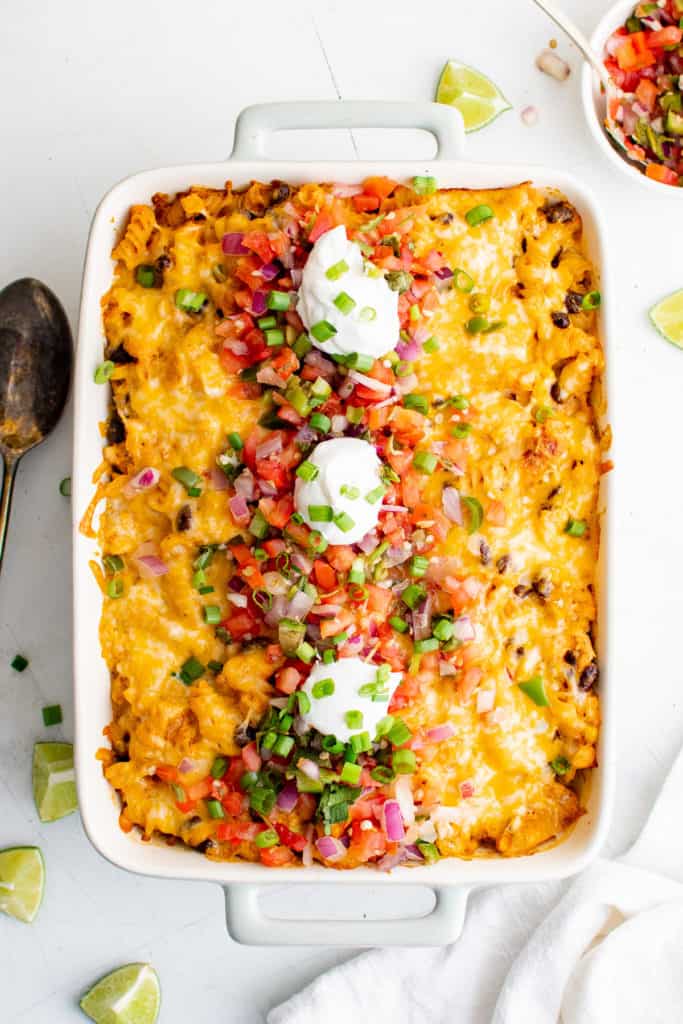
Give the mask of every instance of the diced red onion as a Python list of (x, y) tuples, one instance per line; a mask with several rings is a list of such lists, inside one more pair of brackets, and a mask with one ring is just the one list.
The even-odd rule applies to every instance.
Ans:
[(393, 505), (385, 504), (380, 507), (379, 512), (392, 513), (404, 513), (409, 511), (408, 506), (398, 505)]
[(295, 309), (290, 309), (285, 312), (285, 319), (287, 323), (300, 333), (305, 329), (302, 321)]
[(305, 446), (310, 444), (317, 440), (317, 432), (307, 424), (305, 424), (296, 432), (294, 440), (298, 445)]
[(216, 491), (225, 491), (231, 486), (230, 482), (223, 471), (217, 467), (212, 467), (209, 473), (209, 478), (212, 488)]
[(333, 618), (341, 612), (342, 606), (338, 604), (326, 604), (314, 605), (311, 610), (311, 613), (319, 617), (323, 617), (324, 618), (329, 617)]
[(374, 408), (377, 409), (384, 408), (397, 403), (399, 395), (395, 394), (391, 394), (388, 398), (384, 399), (380, 402), (374, 404)]
[[(286, 381), (281, 378), (272, 367), (264, 366), (257, 371), (256, 378), (257, 382), (263, 384), (281, 389), (286, 386)], [(278, 436), (276, 439), (281, 440)]]
[(469, 798), (474, 795), (475, 789), (473, 782), (468, 779), (460, 784), (460, 790), (461, 796), (465, 799)]
[(169, 571), (169, 567), (160, 557), (153, 555), (134, 556), (140, 573), (143, 578), (149, 578), (158, 577), (164, 575)]
[(475, 639), (475, 632), (474, 627), (469, 616), (464, 615), (457, 618), (454, 622), (454, 630), (453, 634), (455, 638), (462, 642), (467, 642)]
[(267, 298), (265, 292), (258, 290), (253, 293), (251, 300), (251, 310), (252, 314), (258, 317), (266, 313), (267, 309)]
[(270, 497), (277, 495), (278, 491), (274, 484), (271, 482), (258, 478), (257, 482), (259, 490), (263, 496)]
[(330, 377), (334, 375), (336, 371), (336, 367), (334, 363), (326, 358), (318, 351), (313, 349), (308, 352), (304, 358), (304, 362), (318, 371), (321, 376), (326, 377)]
[(532, 126), (536, 124), (538, 120), (538, 111), (536, 107), (529, 105), (524, 108), (521, 112), (521, 121), (527, 126)]
[(326, 860), (335, 861), (343, 857), (346, 852), (346, 848), (342, 842), (334, 837), (330, 836), (322, 836), (316, 840), (315, 844), (321, 856)]
[(390, 546), (385, 555), (384, 563), (388, 567), (394, 567), (402, 564), (410, 558), (412, 549), (408, 543), (402, 546)]
[(454, 276), (453, 272), (450, 267), (443, 266), (435, 271), (435, 276), (442, 280), (446, 280), (451, 278)]
[(310, 611), (315, 600), (303, 591), (297, 591), (293, 598), (289, 601), (286, 616), (295, 619), (302, 619), (306, 617)]
[(482, 714), (492, 711), (495, 704), (496, 695), (494, 689), (485, 689), (477, 691), (476, 708), (478, 714)]
[(417, 845), (415, 844), (408, 844), (403, 848), (407, 855), (408, 860), (423, 862), (424, 858)]
[(186, 774), (192, 771), (195, 767), (195, 763), (192, 759), (184, 757), (181, 761), (178, 766), (178, 770), (180, 774)]
[(462, 507), (459, 493), (455, 487), (444, 487), (442, 494), (442, 505), (443, 511), (447, 518), (458, 525), (463, 525), (463, 518)]
[(300, 550), (296, 549), (291, 553), (291, 562), (300, 570), (303, 575), (308, 576), (312, 570), (313, 566), (313, 560), (304, 555)]
[(349, 370), (348, 377), (358, 383), (379, 394), (387, 394), (391, 389), (389, 385), (366, 375), (355, 370)]
[(145, 491), (157, 485), (160, 478), (160, 471), (152, 467), (148, 467), (141, 470), (127, 482), (127, 487), (134, 491)]
[(229, 506), (230, 512), (233, 518), (238, 525), (246, 525), (250, 518), (250, 512), (246, 500), (243, 496), (235, 494), (229, 501)]
[(302, 852), (302, 865), (305, 867), (310, 867), (313, 863), (313, 846), (312, 841), (313, 831), (313, 827), (310, 825), (306, 827), (304, 834), (306, 838), (306, 844)]
[(417, 344), (421, 346), (428, 340), (431, 335), (429, 329), (426, 327), (421, 325), (411, 329), (411, 337)]
[(426, 599), (415, 609), (412, 612), (412, 621), (414, 637), (415, 640), (423, 640), (431, 634), (431, 624), (432, 602), (431, 596), (429, 594)]
[(255, 457), (256, 461), (263, 460), (274, 454), (279, 453), (282, 449), (282, 438), (279, 433), (275, 433), (261, 444), (256, 447), (255, 452)]
[(605, 45), (606, 52), (611, 56), (615, 56), (617, 50), (622, 44), (625, 37), (614, 34), (609, 37)]
[(411, 373), (404, 377), (399, 377), (397, 378), (394, 386), (396, 391), (400, 394), (405, 394), (413, 391), (418, 385), (418, 379), (416, 375)]
[(290, 276), (293, 284), (295, 288), (299, 287), (302, 281), (303, 274), (303, 270), (300, 268), (292, 268), (290, 272)]
[(246, 608), (248, 604), (248, 599), (246, 594), (234, 592), (228, 592), (227, 598), (235, 607)]
[(400, 808), (403, 821), (405, 827), (410, 827), (415, 822), (415, 806), (413, 798), (412, 784), (410, 776), (406, 775), (399, 775), (394, 784), (394, 793)]
[(260, 268), (260, 273), (266, 281), (270, 281), (277, 277), (279, 273), (279, 267), (273, 262), (265, 264)]
[(540, 53), (536, 60), (536, 65), (539, 70), (559, 81), (564, 81), (570, 76), (570, 68), (566, 61), (561, 58), (551, 50), (546, 49)]
[(266, 624), (272, 627), (276, 627), (281, 619), (287, 616), (288, 603), (285, 597), (281, 595), (276, 595), (273, 600), (270, 608), (263, 618)]
[(242, 232), (231, 232), (223, 235), (221, 242), (221, 246), (223, 253), (233, 255), (246, 253), (248, 250), (243, 246), (242, 242), (244, 236)]
[(431, 742), (437, 743), (452, 738), (456, 733), (455, 728), (449, 723), (443, 723), (445, 724), (429, 729), (426, 733), (427, 739)]
[(234, 485), (236, 493), (249, 501), (255, 500), (256, 496), (256, 484), (254, 476), (247, 467), (234, 479)]
[(297, 763), (297, 768), (308, 778), (316, 782), (320, 777), (320, 768), (318, 764), (310, 759), (306, 758), (300, 758)]
[(337, 414), (331, 417), (331, 432), (334, 434), (342, 434), (348, 425), (348, 419), (343, 414)]
[(355, 195), (361, 194), (363, 190), (362, 186), (358, 185), (353, 185), (338, 183), (332, 185), (332, 194), (337, 197), (342, 198), (349, 198)]
[(383, 830), (390, 841), (401, 841), (405, 836), (405, 832), (403, 820), (399, 804), (397, 800), (388, 800), (383, 804), (381, 814)]
[(456, 670), (455, 666), (451, 663), (444, 659), (440, 659), (439, 664), (439, 673), (442, 678), (451, 677), (456, 675)]
[(353, 391), (355, 385), (354, 381), (348, 376), (342, 380), (342, 381), (338, 388), (338, 394), (341, 399), (345, 399), (349, 398)]
[(409, 858), (405, 847), (401, 846), (395, 852), (386, 854), (378, 861), (376, 865), (379, 870), (384, 872), (388, 872), (402, 863)]
[(369, 554), (375, 550), (379, 544), (379, 539), (377, 535), (374, 531), (370, 531), (358, 542), (358, 546), (362, 553)]
[(412, 362), (418, 359), (421, 353), (421, 347), (413, 340), (408, 342), (400, 341), (395, 348), (396, 352), (401, 360), (405, 361)]
[(292, 811), (296, 805), (299, 795), (295, 780), (288, 780), (278, 795), (276, 803), (278, 808), (287, 813)]

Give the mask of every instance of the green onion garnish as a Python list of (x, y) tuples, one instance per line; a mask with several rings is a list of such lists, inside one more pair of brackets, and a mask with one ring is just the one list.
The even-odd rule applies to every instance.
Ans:
[(416, 584), (411, 584), (404, 589), (401, 595), (401, 599), (409, 608), (414, 609), (426, 596), (426, 591), (420, 586)]
[(564, 775), (570, 769), (571, 765), (569, 761), (564, 757), (559, 757), (554, 759), (550, 762), (550, 766), (556, 775)]
[(333, 678), (325, 678), (314, 683), (312, 687), (312, 696), (316, 699), (322, 699), (333, 695), (335, 691), (335, 684)]
[(448, 398), (445, 403), (446, 407), (452, 406), (460, 411), (466, 411), (469, 407), (469, 401), (464, 395), (456, 395)]
[(329, 432), (331, 424), (330, 418), (324, 414), (315, 411), (311, 416), (309, 422), (312, 428), (321, 432), (325, 433)]
[(431, 195), (437, 190), (437, 179), (431, 176), (415, 176), (412, 180), (412, 187), (414, 192), (419, 195)]
[(468, 436), (472, 429), (472, 424), (465, 422), (459, 422), (454, 425), (450, 432), (453, 437), (460, 439), (462, 439)]
[(346, 497), (350, 500), (355, 500), (360, 496), (360, 491), (357, 487), (345, 484), (340, 487), (340, 494)]
[(395, 722), (393, 715), (387, 715), (378, 722), (376, 730), (376, 736), (378, 739), (388, 735)]
[(370, 771), (371, 776), (374, 780), (383, 784), (387, 784), (393, 781), (395, 777), (395, 772), (389, 766), (379, 765)]
[(370, 322), (375, 320), (377, 316), (377, 312), (375, 308), (370, 306), (365, 306), (360, 309), (359, 315), (359, 319), (364, 322)]
[(601, 293), (598, 291), (591, 291), (583, 296), (581, 305), (583, 310), (588, 311), (594, 310), (600, 307), (601, 303)]
[(264, 333), (266, 344), (269, 347), (278, 347), (284, 344), (284, 332), (280, 329), (267, 329)]
[(150, 288), (154, 287), (155, 281), (155, 270), (153, 266), (141, 264), (137, 266), (135, 273), (136, 282), (145, 288)]
[(249, 532), (255, 537), (259, 539), (264, 539), (268, 533), (269, 525), (259, 508), (257, 509), (249, 524)]
[(421, 319), (421, 313), (420, 308), (418, 304), (415, 303), (410, 306), (409, 311), (409, 317), (411, 322), (415, 322)]
[(357, 710), (351, 710), (346, 712), (344, 718), (346, 724), (349, 729), (361, 729), (363, 725), (363, 715), (361, 711)]
[(211, 625), (216, 625), (220, 623), (221, 619), (221, 611), (219, 606), (213, 605), (205, 605), (203, 609), (205, 623)]
[(207, 668), (214, 674), (219, 674), (222, 670), (224, 666), (223, 663), (214, 660), (210, 660), (207, 664)]
[(349, 271), (348, 263), (342, 259), (328, 268), (325, 272), (327, 278), (332, 281), (339, 279), (342, 275)]
[(336, 655), (334, 650), (328, 648), (323, 651), (322, 660), (324, 664), (330, 664), (336, 661)]
[(225, 812), (219, 800), (213, 798), (206, 800), (206, 805), (209, 815), (213, 819), (221, 819), (225, 818)]
[(97, 367), (94, 373), (94, 379), (95, 383), (101, 385), (106, 383), (110, 378), (115, 368), (115, 364), (111, 360), (106, 360)]
[[(257, 814), (268, 815), (272, 810), (275, 804), (276, 798), (275, 790), (266, 786), (254, 785), (249, 792), (249, 797), (250, 809), (255, 811)], [(274, 845), (274, 843), (267, 843), (266, 845)], [(273, 831), (271, 835), (277, 835)], [(257, 835), (256, 841), (259, 840)]]
[(433, 337), (426, 340), (422, 347), (424, 353), (431, 354), (439, 350), (440, 348), (440, 344), (437, 338)]
[(176, 307), (186, 312), (193, 313), (199, 313), (202, 309), (208, 300), (208, 296), (203, 292), (199, 292), (186, 288), (181, 288), (176, 291), (175, 296), (175, 303)]
[(360, 407), (347, 406), (346, 411), (346, 416), (350, 423), (357, 425), (362, 421), (364, 413), (364, 409)]
[(227, 439), (230, 446), (235, 452), (243, 450), (244, 445), (240, 435), (236, 432), (232, 432), (228, 434)]
[(408, 624), (397, 616), (393, 616), (388, 619), (389, 624), (393, 629), (402, 634), (407, 632), (409, 628)]
[(319, 530), (312, 530), (308, 538), (308, 545), (312, 551), (314, 551), (317, 555), (322, 553), (328, 548), (328, 542)]
[(315, 649), (310, 644), (304, 641), (299, 644), (294, 653), (294, 656), (298, 659), (308, 664), (315, 658)]
[(360, 753), (370, 750), (372, 745), (370, 735), (366, 732), (361, 732), (350, 737), (349, 743), (352, 753), (356, 756)]
[(425, 840), (417, 840), (416, 844), (427, 863), (432, 863), (440, 859), (440, 853), (436, 844)]
[(494, 217), (493, 211), (489, 205), (482, 204), (472, 208), (466, 212), (465, 219), (470, 227), (474, 227)]
[(347, 512), (343, 511), (334, 515), (333, 520), (334, 524), (344, 533), (349, 532), (356, 525), (354, 520)]
[(410, 393), (403, 396), (403, 404), (405, 408), (415, 410), (427, 416), (429, 405), (427, 398), (423, 395), (414, 393)]
[(102, 560), (106, 571), (112, 575), (123, 570), (124, 566), (124, 561), (122, 557), (118, 555), (105, 555)]
[(423, 576), (426, 574), (429, 564), (429, 560), (427, 557), (420, 555), (415, 555), (410, 559), (409, 566), (409, 572), (410, 576), (418, 578)]
[(485, 332), (489, 326), (489, 322), (488, 319), (482, 316), (474, 316), (465, 323), (465, 328), (468, 334), (474, 335)]
[(334, 514), (331, 506), (327, 505), (308, 505), (307, 511), (308, 517), (311, 522), (331, 522)]
[(44, 725), (47, 727), (59, 724), (63, 721), (63, 715), (61, 705), (57, 704), (56, 705), (44, 706), (42, 709), (42, 716)]
[(354, 785), (359, 782), (362, 772), (361, 766), (350, 762), (345, 762), (342, 768), (341, 775), (341, 781)]
[(14, 670), (18, 672), (22, 672), (28, 667), (29, 663), (28, 659), (21, 654), (17, 654), (11, 662), (11, 666)]
[(306, 460), (297, 467), (296, 475), (302, 479), (309, 482), (314, 480), (319, 475), (319, 469), (311, 462)]
[(417, 450), (414, 455), (412, 465), (421, 472), (428, 475), (432, 473), (436, 468), (438, 459), (433, 453), (421, 450)]
[(474, 282), (471, 276), (465, 271), (459, 268), (455, 268), (453, 271), (453, 285), (459, 292), (467, 293), (471, 292), (474, 286)]
[(365, 495), (364, 500), (370, 504), (374, 504), (381, 500), (386, 492), (386, 488), (383, 485), (379, 485)]
[(334, 336), (337, 332), (336, 328), (326, 320), (322, 320), (315, 324), (310, 329), (310, 334), (320, 343), (324, 343)]
[(478, 530), (482, 523), (484, 518), (483, 508), (478, 499), (468, 496), (461, 496), (461, 501), (467, 509), (469, 515), (468, 534), (472, 534)]
[(333, 645), (340, 646), (347, 641), (349, 637), (349, 633), (347, 631), (343, 631), (337, 634), (336, 634), (330, 638)]
[(279, 838), (276, 831), (272, 829), (267, 829), (259, 833), (258, 833), (254, 840), (255, 845), (259, 848), (263, 849), (275, 846), (279, 844)]
[(452, 638), (454, 631), (454, 624), (450, 619), (444, 618), (440, 618), (433, 626), (432, 630), (434, 637), (441, 642), (447, 642)]
[(392, 757), (392, 767), (397, 774), (411, 774), (415, 772), (416, 768), (416, 757), (414, 751), (407, 749), (395, 750)]
[(564, 532), (573, 537), (578, 538), (583, 537), (587, 528), (587, 524), (585, 520), (576, 520), (572, 518), (569, 518), (565, 527)]
[(356, 306), (355, 300), (346, 292), (342, 291), (333, 300), (334, 304), (340, 311), (344, 315), (349, 315)]
[(108, 581), (106, 590), (108, 598), (117, 599), (122, 597), (124, 592), (124, 585), (123, 580), (118, 577), (116, 577)]
[(67, 497), (71, 497), (71, 477), (65, 477), (60, 481), (59, 488), (59, 492), (62, 496)]
[(184, 486), (188, 495), (194, 497), (198, 497), (201, 493), (202, 478), (192, 470), (184, 466), (173, 468), (171, 473), (172, 477)]
[(415, 654), (422, 654), (437, 650), (439, 646), (439, 640), (435, 637), (430, 637), (415, 642), (414, 649)]
[(274, 291), (270, 291), (267, 296), (266, 305), (268, 309), (276, 311), (287, 311), (290, 307), (290, 297), (289, 293)]
[(518, 684), (519, 688), (538, 706), (549, 706), (549, 701), (545, 692), (543, 678), (539, 676), (535, 676)]
[(228, 762), (226, 758), (219, 756), (215, 758), (210, 771), (211, 776), (215, 779), (221, 779), (225, 774), (228, 768)]
[(266, 330), (274, 328), (277, 326), (277, 320), (275, 316), (271, 315), (265, 316), (257, 320), (258, 327), (262, 330)]
[(469, 309), (476, 314), (483, 314), (488, 312), (490, 307), (490, 298), (483, 293), (473, 293), (468, 300)]
[(318, 398), (327, 399), (330, 395), (332, 390), (330, 384), (321, 377), (318, 377), (311, 386), (311, 393)]
[(534, 418), (537, 423), (541, 424), (545, 423), (547, 419), (553, 417), (553, 411), (551, 407), (547, 406), (538, 406), (534, 412)]
[(279, 735), (272, 747), (272, 752), (282, 757), (288, 757), (292, 750), (295, 742), (293, 737), (286, 735)]
[(182, 664), (179, 674), (181, 681), (186, 685), (190, 685), (204, 674), (205, 667), (196, 657), (192, 656)]

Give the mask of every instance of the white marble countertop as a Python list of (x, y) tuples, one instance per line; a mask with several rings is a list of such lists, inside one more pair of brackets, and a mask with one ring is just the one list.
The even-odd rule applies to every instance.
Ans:
[[(481, 4), (435, 0), (424, 14), (409, 0), (380, 3), (322, 0), (253, 6), (210, 0), (196, 8), (174, 0), (165, 3), (3, 0), (0, 42), (0, 122), (2, 130), (0, 285), (25, 274), (40, 277), (60, 295), (75, 326), (82, 261), (89, 222), (98, 199), (116, 180), (144, 167), (221, 158), (229, 153), (235, 115), (248, 103), (278, 99), (430, 99), (441, 64), (452, 56), (483, 69), (499, 84), (516, 108), (467, 142), (471, 159), (537, 162), (570, 169), (596, 190), (607, 216), (613, 279), (619, 294), (613, 346), (617, 429), (615, 592), (617, 631), (616, 666), (619, 771), (617, 801), (608, 850), (619, 851), (635, 836), (683, 736), (680, 647), (683, 476), (675, 450), (681, 435), (683, 354), (661, 340), (647, 322), (646, 310), (659, 297), (683, 285), (680, 253), (683, 201), (678, 194), (654, 196), (618, 175), (595, 148), (581, 119), (578, 55), (562, 40), (559, 48), (573, 66), (569, 81), (561, 85), (536, 71), (533, 59), (556, 32), (529, 0), (492, 0)], [(162, 976), (162, 1023), (258, 1024), (267, 1010), (348, 952), (311, 948), (265, 951), (238, 946), (226, 936), (221, 893), (213, 886), (136, 878), (109, 865), (88, 845), (77, 816), (47, 826), (38, 822), (30, 792), (30, 754), (34, 740), (47, 736), (39, 715), (42, 704), (62, 702), (65, 723), (48, 735), (72, 739), (69, 508), (57, 485), (70, 469), (70, 417), (66, 416), (55, 437), (21, 464), (0, 597), (0, 846), (39, 843), (47, 859), (48, 883), (44, 905), (33, 927), (0, 918), (0, 1017), (9, 1024), (71, 1024), (83, 1019), (77, 1007), (78, 994), (99, 975), (128, 960), (150, 960)], [(327, 157), (428, 155), (422, 136), (357, 132), (324, 138)], [(564, 6), (589, 31), (607, 4), (603, 0), (565, 0)], [(320, 140), (297, 134), (277, 142), (276, 156), (315, 156)], [(536, 127), (525, 127), (518, 112), (531, 102), (541, 111)], [(30, 658), (30, 669), (19, 675), (8, 664), (19, 650)]]

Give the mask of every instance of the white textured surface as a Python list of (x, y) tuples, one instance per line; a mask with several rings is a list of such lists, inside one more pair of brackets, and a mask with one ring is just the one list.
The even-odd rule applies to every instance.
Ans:
[[(582, 121), (577, 56), (560, 40), (560, 51), (569, 57), (574, 74), (562, 85), (536, 72), (533, 58), (556, 32), (530, 2), (470, 5), (434, 0), (426, 17), (408, 0), (396, 0), (390, 5), (320, 0), (283, 6), (266, 0), (257, 8), (212, 0), (195, 9), (179, 2), (97, 4), (79, 0), (61, 4), (3, 0), (0, 42), (0, 110), (2, 162), (0, 284), (30, 273), (44, 280), (61, 296), (74, 323), (88, 222), (99, 197), (113, 182), (140, 168), (227, 156), (235, 114), (248, 103), (278, 99), (429, 99), (444, 60), (459, 58), (490, 73), (516, 108), (466, 142), (472, 159), (538, 162), (569, 169), (595, 189), (606, 209), (619, 302), (615, 352), (617, 444), (615, 587), (620, 778), (608, 852), (620, 851), (635, 837), (683, 737), (679, 694), (683, 680), (679, 651), (683, 537), (679, 518), (683, 488), (677, 456), (683, 356), (651, 331), (644, 312), (659, 296), (682, 286), (679, 243), (683, 195), (652, 196), (616, 174), (596, 149)], [(36, 738), (72, 738), (68, 506), (56, 489), (70, 462), (68, 418), (48, 445), (27, 457), (19, 471), (13, 519), (0, 594), (0, 846), (38, 842), (47, 857), (48, 885), (44, 906), (33, 927), (0, 919), (0, 1018), (8, 1024), (67, 1024), (81, 1020), (76, 997), (96, 976), (130, 959), (150, 959), (161, 974), (164, 998), (161, 1022), (257, 1024), (271, 1006), (341, 957), (333, 950), (289, 949), (269, 953), (237, 946), (225, 936), (221, 894), (213, 886), (156, 881), (128, 876), (103, 862), (84, 838), (77, 817), (40, 827), (30, 795), (30, 750)], [(274, 144), (273, 154), (282, 157), (379, 158), (430, 153), (421, 135), (356, 132), (355, 137), (293, 133)], [(607, 5), (600, 0), (565, 0), (564, 6), (589, 31)], [(43, 730), (39, 707), (59, 701), (65, 710), (63, 727)], [(7, 667), (17, 650), (30, 656), (31, 667), (20, 676)], [(524, 127), (518, 112), (529, 103), (541, 111), (537, 126)]]

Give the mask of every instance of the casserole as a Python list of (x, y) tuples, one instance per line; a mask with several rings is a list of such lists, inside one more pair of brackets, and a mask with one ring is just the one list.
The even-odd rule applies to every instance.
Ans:
[[(380, 922), (324, 922), (275, 922), (260, 916), (256, 891), (249, 883), (339, 881), (321, 868), (285, 874), (272, 868), (264, 879), (263, 867), (246, 863), (204, 862), (189, 850), (147, 844), (119, 831), (108, 782), (97, 776), (94, 758), (110, 715), (108, 675), (99, 651), (96, 628), (102, 599), (87, 564), (94, 553), (93, 543), (80, 536), (75, 523), (75, 584), (77, 763), (80, 801), (85, 828), (97, 849), (117, 864), (144, 873), (211, 880), (228, 885), (229, 930), (242, 941), (277, 943), (299, 941), (357, 945), (393, 942), (413, 945), (441, 943), (456, 936), (462, 921), (467, 887), (496, 881), (527, 880), (563, 876), (579, 869), (596, 850), (604, 834), (611, 787), (611, 719), (608, 683), (602, 689), (604, 723), (600, 743), (600, 768), (591, 787), (587, 811), (561, 845), (515, 861), (486, 860), (444, 861), (423, 869), (418, 880), (402, 867), (386, 876), (358, 868), (343, 881), (377, 885), (428, 883), (438, 889), (436, 911), (424, 918), (393, 923), (389, 933)], [(92, 373), (103, 347), (99, 301), (112, 279), (109, 253), (133, 203), (144, 203), (152, 192), (179, 192), (192, 182), (221, 187), (228, 176), (237, 185), (256, 179), (278, 178), (295, 183), (324, 180), (353, 183), (375, 173), (403, 179), (434, 172), (441, 187), (495, 187), (532, 179), (538, 186), (559, 188), (574, 203), (583, 218), (585, 244), (594, 263), (603, 268), (602, 285), (609, 306), (609, 289), (604, 277), (599, 218), (591, 199), (568, 176), (526, 168), (473, 167), (443, 160), (426, 167), (415, 163), (318, 165), (291, 164), (274, 166), (240, 158), (261, 150), (268, 131), (281, 127), (321, 126), (358, 124), (428, 126), (451, 155), (456, 155), (461, 136), (453, 112), (433, 106), (332, 105), (302, 105), (249, 109), (238, 121), (234, 159), (230, 163), (169, 169), (135, 176), (115, 188), (102, 202), (93, 224), (84, 281), (77, 376), (74, 487), (74, 512), (77, 520), (91, 497), (91, 471), (101, 457), (93, 424), (106, 418), (106, 393), (92, 388)], [(606, 658), (605, 587), (601, 587), (598, 652), (604, 674)], [(605, 563), (608, 540), (603, 519), (601, 558)], [(601, 509), (607, 499), (604, 478)]]

